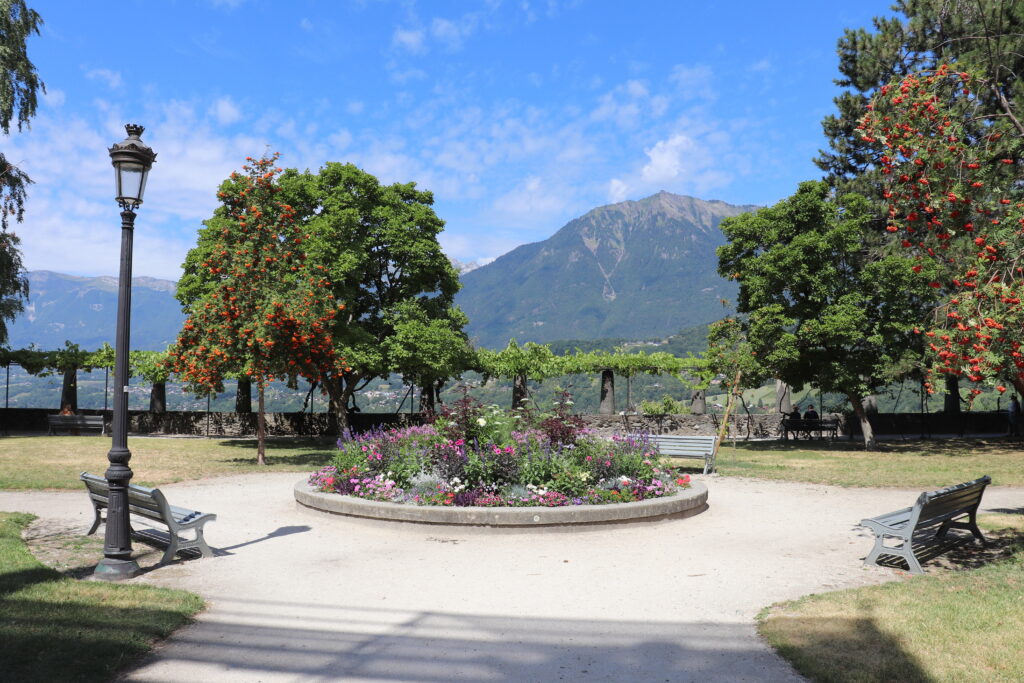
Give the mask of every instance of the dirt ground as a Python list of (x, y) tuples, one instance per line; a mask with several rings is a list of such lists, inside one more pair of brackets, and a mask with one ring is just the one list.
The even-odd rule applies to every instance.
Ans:
[[(399, 681), (501, 680), (786, 681), (801, 679), (756, 636), (753, 619), (764, 606), (807, 594), (901, 579), (905, 571), (862, 565), (873, 539), (859, 520), (913, 504), (919, 490), (859, 489), (702, 476), (709, 489), (709, 510), (691, 518), (580, 529), (497, 530), (376, 522), (328, 515), (297, 506), (292, 495), (295, 474), (264, 474), (227, 477), (162, 487), (172, 503), (218, 514), (206, 531), (215, 558), (178, 560), (168, 566), (154, 566), (163, 552), (138, 542), (135, 547), (144, 573), (132, 581), (192, 590), (209, 601), (196, 623), (177, 632), (125, 680), (154, 681), (222, 681), (390, 680)], [(74, 576), (86, 576), (102, 554), (102, 535), (83, 537), (92, 520), (91, 506), (83, 492), (0, 492), (0, 509), (40, 515), (26, 534), (32, 549), (42, 561)], [(928, 573), (972, 568), (1007, 553), (1011, 537), (991, 535), (989, 549), (964, 543), (925, 563)], [(1024, 488), (989, 487), (983, 505), (988, 510), (1024, 514)]]

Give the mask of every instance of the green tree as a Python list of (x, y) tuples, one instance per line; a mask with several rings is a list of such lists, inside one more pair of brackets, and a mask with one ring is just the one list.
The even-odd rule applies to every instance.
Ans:
[(135, 350), (130, 352), (129, 357), (130, 374), (134, 377), (141, 377), (151, 384), (151, 391), (149, 411), (156, 414), (166, 413), (166, 383), (171, 375), (168, 352)]
[[(5, 135), (9, 133), (13, 122), (19, 131), (28, 126), (30, 119), (35, 115), (37, 104), (37, 91), (45, 87), (27, 53), (26, 40), (33, 34), (38, 35), (42, 20), (37, 12), (28, 8), (23, 0), (0, 0), (0, 129)], [(16, 234), (8, 232), (10, 216), (20, 223), (23, 219), (27, 186), (32, 182), (27, 174), (8, 160), (0, 149), (0, 345), (6, 344), (8, 337), (6, 323), (22, 311), (29, 292), (29, 287), (18, 248), (20, 241)]]
[(865, 397), (893, 380), (892, 372), (916, 346), (911, 329), (916, 321), (914, 299), (927, 296), (927, 287), (912, 274), (901, 254), (879, 255), (863, 248), (863, 237), (873, 219), (874, 208), (862, 197), (850, 194), (836, 201), (825, 182), (802, 182), (796, 194), (770, 207), (723, 221), (722, 228), (729, 243), (719, 249), (719, 273), (740, 282), (737, 310), (749, 315), (746, 328), (747, 343), (765, 371), (793, 386), (808, 384), (847, 396), (860, 422), (867, 449), (875, 448), (874, 436), (862, 402)]
[(551, 351), (550, 346), (527, 342), (520, 348), (515, 339), (511, 339), (505, 349), (498, 351), (482, 348), (477, 351), (479, 367), (486, 381), (491, 378), (509, 379), (513, 381), (511, 410), (522, 410), (524, 401), (528, 399), (527, 379), (539, 382), (548, 378), (572, 373)]
[(406, 383), (421, 388), (421, 404), (424, 411), (434, 413), (439, 395), (445, 384), (465, 371), (477, 367), (477, 358), (463, 329), (467, 321), (465, 315), (457, 308), (450, 308), (443, 317), (430, 319), (422, 308), (414, 302), (407, 302), (396, 307), (389, 315), (393, 333), (386, 338), (383, 345), (393, 367)]
[(897, 0), (892, 8), (899, 16), (873, 19), (873, 31), (863, 28), (847, 29), (838, 42), (839, 70), (842, 76), (834, 82), (846, 90), (835, 99), (838, 112), (825, 118), (822, 125), (830, 147), (814, 160), (826, 174), (826, 180), (842, 194), (851, 190), (874, 198), (880, 181), (874, 148), (863, 141), (858, 126), (870, 99), (882, 85), (919, 71), (933, 70), (946, 62), (977, 69), (985, 74), (985, 86), (977, 94), (980, 107), (987, 115), (1012, 116), (1019, 129), (1019, 120), (1015, 114), (1024, 92), (1019, 76), (1024, 70), (1024, 5), (1017, 0)]
[[(185, 305), (188, 316), (175, 346), (168, 352), (172, 367), (198, 395), (223, 391), (223, 378), (242, 372), (256, 384), (258, 398), (257, 463), (265, 464), (265, 389), (268, 382), (283, 376), (293, 387), (299, 374), (314, 382), (341, 374), (346, 367), (343, 359), (336, 354), (330, 332), (337, 314), (344, 306), (336, 301), (323, 265), (308, 265), (301, 247), (308, 237), (296, 225), (294, 207), (280, 199), (275, 154), (272, 158), (248, 159), (242, 174), (234, 173), (221, 185), (218, 196), (222, 203), (200, 237), (201, 244), (190, 265), (205, 272), (205, 287), (188, 290)], [(195, 286), (195, 276), (185, 286)]]
[[(458, 275), (442, 251), (437, 238), (445, 223), (433, 212), (433, 194), (417, 189), (415, 183), (382, 185), (377, 178), (351, 164), (329, 162), (316, 174), (289, 169), (280, 178), (281, 198), (292, 206), (304, 234), (301, 245), (311, 267), (321, 268), (337, 301), (345, 301), (346, 312), (338, 316), (331, 330), (337, 354), (344, 357), (350, 370), (327, 369), (320, 381), (330, 398), (331, 407), (343, 430), (348, 428), (348, 408), (354, 394), (373, 380), (399, 371), (399, 362), (408, 370), (415, 348), (402, 350), (398, 360), (395, 323), (416, 320), (448, 321), (452, 335), (460, 335), (465, 317), (452, 311), (455, 294), (459, 287)], [(198, 246), (189, 253), (178, 288), (178, 298), (185, 306), (198, 299), (216, 280), (202, 264), (214, 250), (222, 218), (214, 216), (201, 231)], [(415, 335), (402, 335), (411, 340)]]

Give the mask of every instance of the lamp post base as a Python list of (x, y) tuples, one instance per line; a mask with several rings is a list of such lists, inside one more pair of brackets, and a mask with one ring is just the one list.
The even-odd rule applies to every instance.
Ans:
[(112, 581), (118, 581), (130, 579), (138, 575), (141, 571), (139, 566), (133, 559), (125, 560), (105, 558), (99, 562), (94, 571), (92, 578), (97, 580)]

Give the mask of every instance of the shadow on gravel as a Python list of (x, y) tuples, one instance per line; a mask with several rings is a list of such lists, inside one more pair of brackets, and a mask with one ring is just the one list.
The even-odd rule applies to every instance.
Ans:
[(485, 615), (448, 611), (441, 612), (266, 601), (221, 596), (216, 599), (225, 618), (205, 620), (175, 635), (157, 657), (125, 675), (125, 680), (197, 680), (229, 671), (235, 680), (288, 679), (436, 682), (463, 681), (696, 681), (708, 682), (750, 680), (794, 682), (801, 680), (767, 648), (760, 644), (750, 624), (703, 622), (636, 622), (616, 619), (613, 599), (604, 618), (582, 619)]

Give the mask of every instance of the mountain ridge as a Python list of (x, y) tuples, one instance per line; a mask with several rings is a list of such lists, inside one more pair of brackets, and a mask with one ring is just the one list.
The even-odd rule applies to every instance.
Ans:
[(503, 346), (511, 336), (521, 341), (548, 342), (556, 339), (618, 337), (645, 338), (712, 321), (722, 316), (721, 300), (735, 297), (736, 285), (717, 276), (715, 249), (726, 241), (717, 227), (722, 219), (760, 208), (753, 205), (734, 206), (720, 200), (703, 200), (662, 191), (649, 197), (598, 207), (567, 223), (547, 240), (523, 245), (461, 277), (464, 287), (455, 300), (470, 317), (469, 334), (483, 346)]

